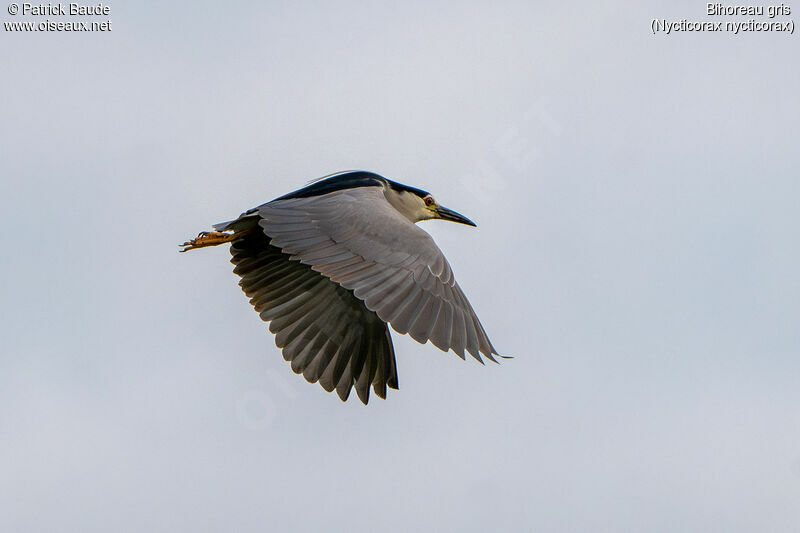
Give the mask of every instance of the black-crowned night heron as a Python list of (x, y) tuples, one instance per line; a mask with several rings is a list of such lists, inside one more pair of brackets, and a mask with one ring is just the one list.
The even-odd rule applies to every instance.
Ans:
[(243, 213), (235, 220), (214, 225), (215, 232), (203, 232), (195, 239), (183, 244), (183, 251), (230, 242), (235, 274), (241, 277), (240, 285), (263, 320), (270, 323), (270, 330), (292, 369), (312, 383), (318, 381), (328, 393), (335, 389), (342, 400), (346, 400), (353, 386), (362, 402), (368, 403), (370, 385), (380, 398), (386, 397), (386, 387), (398, 389), (394, 349), (387, 325), (423, 344), (429, 340), (443, 351), (453, 350), (463, 360), (465, 351), (482, 363), (481, 354), (495, 362), (496, 352), (468, 300), (456, 282), (446, 258), (428, 233), (414, 225), (418, 220), (441, 219), (476, 226), (470, 219), (439, 205), (429, 193), (389, 180), (371, 172), (351, 171), (332, 175)]

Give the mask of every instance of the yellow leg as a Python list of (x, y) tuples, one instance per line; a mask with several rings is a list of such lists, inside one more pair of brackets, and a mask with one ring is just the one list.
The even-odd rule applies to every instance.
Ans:
[(184, 252), (195, 249), (204, 247), (215, 246), (235, 240), (247, 234), (251, 233), (255, 229), (251, 228), (235, 233), (228, 233), (212, 231), (213, 232), (201, 232), (196, 238), (179, 245), (186, 247), (179, 252)]

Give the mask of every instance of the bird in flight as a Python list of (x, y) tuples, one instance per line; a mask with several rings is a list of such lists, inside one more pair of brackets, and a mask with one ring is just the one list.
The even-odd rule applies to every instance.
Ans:
[(275, 337), (275, 341), (294, 371), (346, 401), (353, 387), (361, 401), (367, 405), (370, 385), (378, 396), (385, 399), (387, 388), (398, 389), (395, 355), (388, 325), (424, 344), (429, 340), (442, 351), (452, 350), (464, 360), (466, 352), (483, 364), (482, 355), (495, 362), (497, 353), (468, 300), (455, 280), (450, 265), (430, 235), (414, 223), (437, 218), (474, 226), (471, 220), (438, 204), (428, 192), (364, 171), (348, 171), (321, 178), (310, 185), (242, 213), (237, 219), (214, 225), (214, 231), (200, 233), (197, 238), (184, 243), (182, 252), (231, 242), (232, 263), (243, 291)]

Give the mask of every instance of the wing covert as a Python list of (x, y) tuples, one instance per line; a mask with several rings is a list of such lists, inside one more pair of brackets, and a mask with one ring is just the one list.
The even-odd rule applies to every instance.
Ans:
[(481, 354), (494, 361), (495, 350), (477, 316), (455, 280), (450, 265), (430, 235), (404, 217), (385, 200), (382, 187), (358, 187), (317, 196), (276, 200), (261, 206), (256, 210), (261, 219), (259, 223), (271, 244), (353, 293), (371, 311), (401, 334), (407, 333), (420, 343), (430, 342), (444, 351), (452, 350), (463, 359), (465, 350), (482, 363)]

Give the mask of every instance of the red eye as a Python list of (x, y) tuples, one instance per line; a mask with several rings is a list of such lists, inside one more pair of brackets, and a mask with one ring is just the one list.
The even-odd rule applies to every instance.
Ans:
[(434, 202), (432, 197), (428, 197), (426, 198), (425, 198), (424, 202), (426, 206), (431, 206)]

